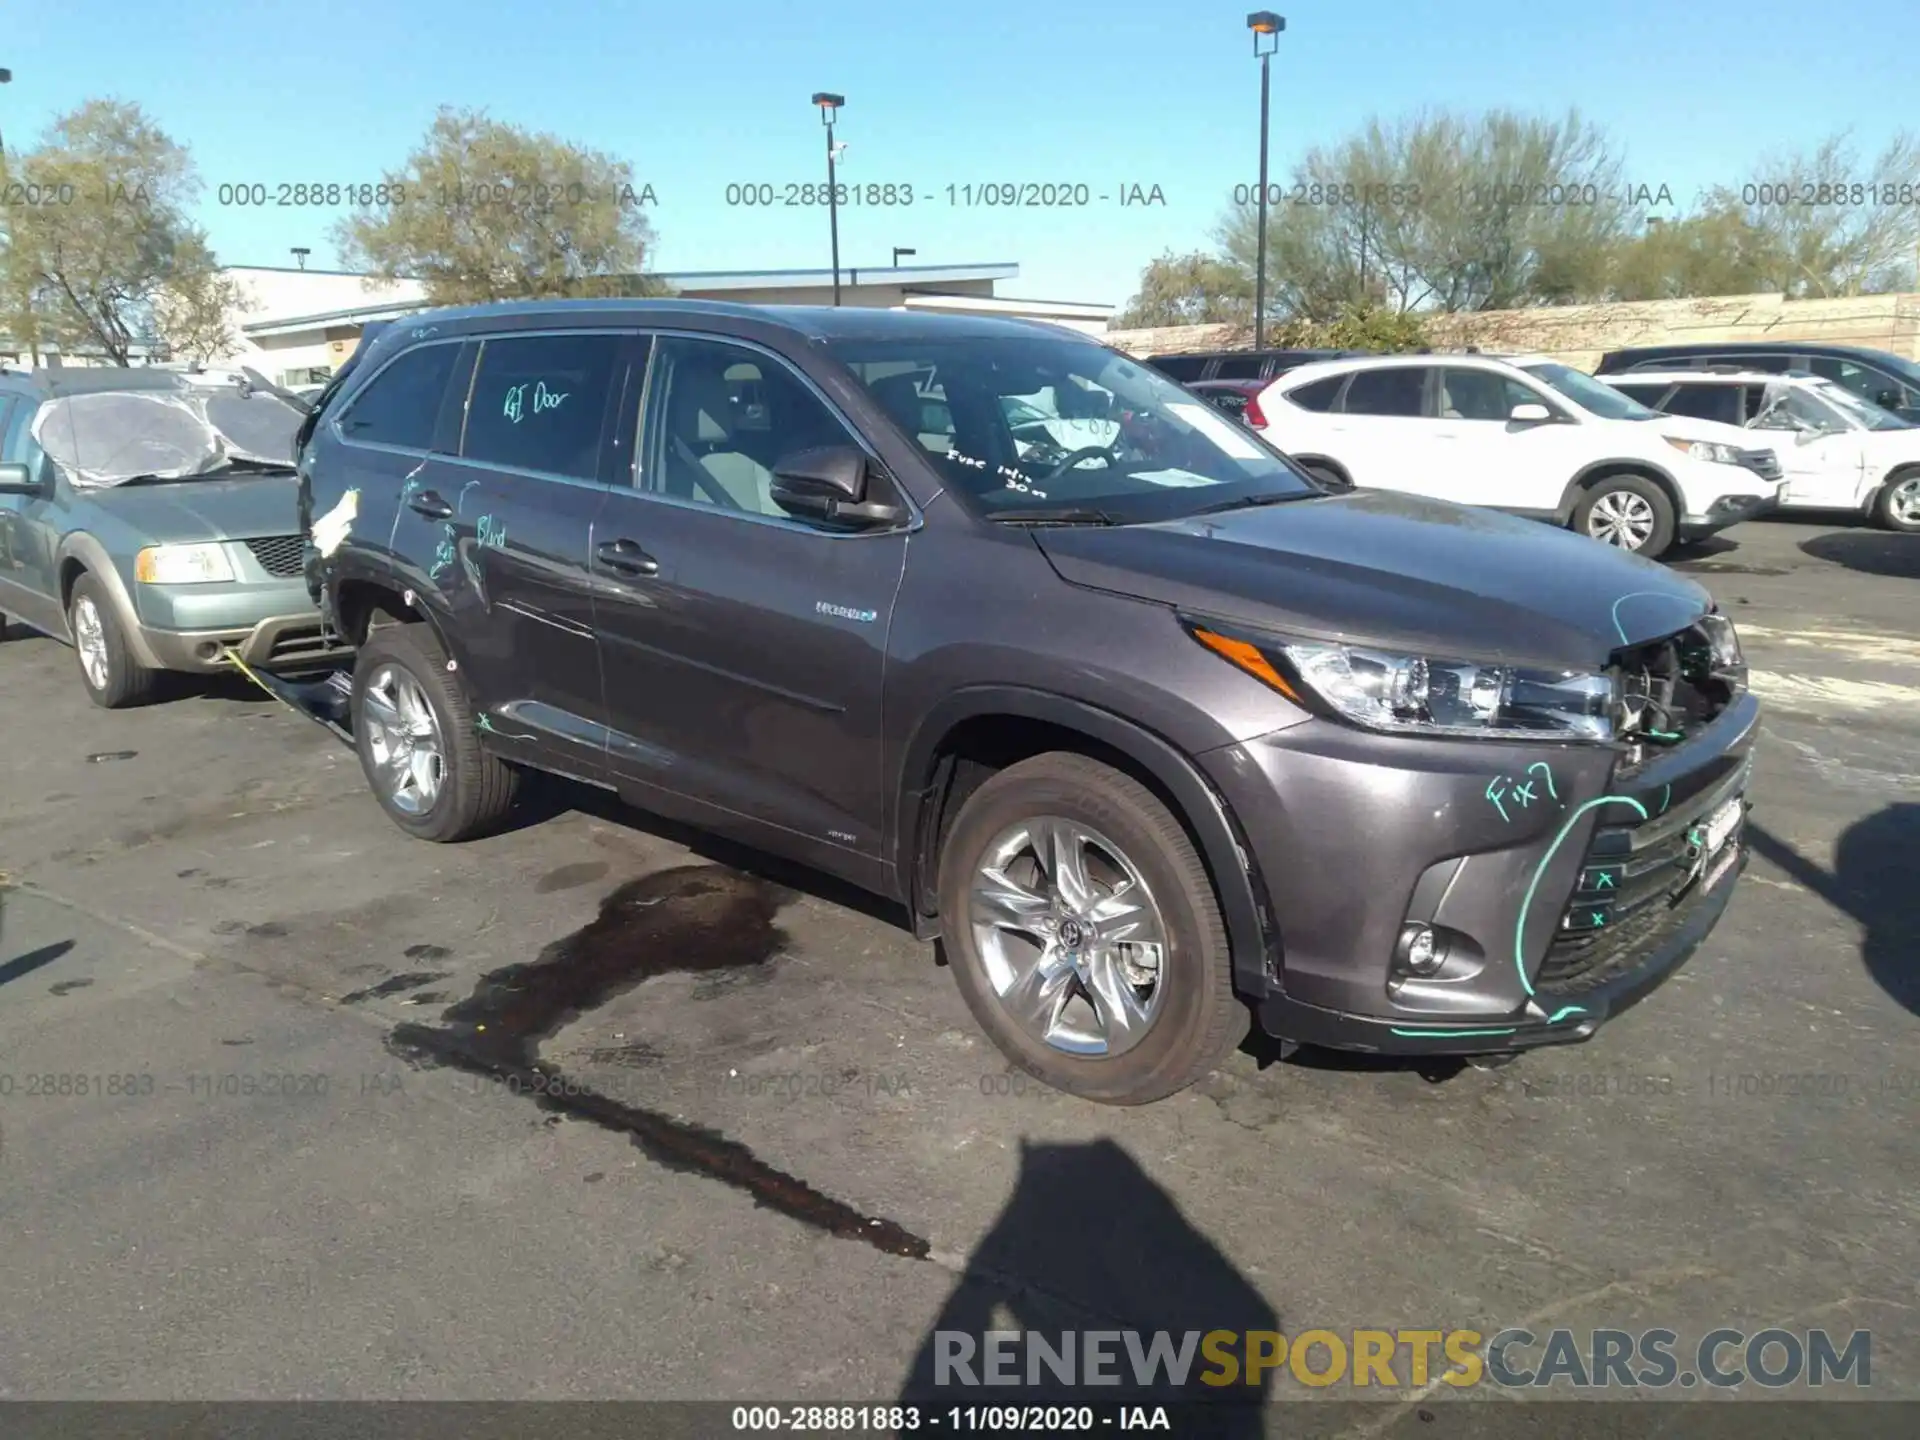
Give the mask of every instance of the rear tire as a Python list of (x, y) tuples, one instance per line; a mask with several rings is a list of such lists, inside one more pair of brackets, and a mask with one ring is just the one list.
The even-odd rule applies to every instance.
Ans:
[[(1185, 829), (1161, 801), (1131, 776), (1079, 754), (1055, 752), (1024, 760), (992, 776), (968, 797), (940, 849), (939, 894), (945, 948), (962, 996), (986, 1033), (1014, 1065), (1057, 1089), (1104, 1104), (1139, 1105), (1172, 1095), (1211, 1072), (1247, 1033), (1250, 1017), (1232, 989), (1230, 954), (1223, 920), (1210, 878)], [(1062, 840), (1078, 859), (1036, 864), (1042, 851), (1058, 857)]]
[(1882, 528), (1901, 533), (1920, 533), (1920, 470), (1907, 470), (1894, 475), (1882, 486), (1873, 508), (1873, 521)]
[(150, 702), (157, 694), (163, 672), (143, 666), (134, 658), (116, 610), (99, 581), (89, 574), (80, 575), (69, 598), (68, 623), (83, 684), (94, 704), (107, 709), (133, 708)]
[(431, 627), (414, 623), (375, 628), (357, 654), (351, 703), (354, 742), (371, 790), (395, 824), (415, 838), (450, 844), (497, 831), (513, 806), (521, 773), (481, 748), (472, 710)]
[(1638, 475), (1618, 475), (1595, 482), (1575, 509), (1574, 528), (1584, 535), (1649, 559), (1659, 558), (1673, 545), (1677, 525), (1673, 505), (1662, 488), (1652, 480)]

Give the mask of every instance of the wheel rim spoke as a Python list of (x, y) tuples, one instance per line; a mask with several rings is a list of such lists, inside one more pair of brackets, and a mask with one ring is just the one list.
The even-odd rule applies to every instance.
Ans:
[(1075, 973), (1072, 966), (1049, 948), (1042, 952), (1001, 999), (1012, 1014), (1032, 1032), (1044, 1038), (1052, 1036), (1058, 1030), (1064, 1009), (1073, 992)]
[(1054, 820), (1036, 828), (1033, 833), (1034, 846), (1058, 900), (1068, 908), (1078, 910), (1091, 903), (1093, 897), (1091, 884), (1087, 875), (1083, 836), (1069, 822)]
[(1122, 971), (1117, 954), (1112, 947), (1101, 947), (1089, 957), (1081, 977), (1110, 1049), (1116, 1051), (1129, 1048), (1151, 1022), (1146, 1007)]
[(1001, 867), (982, 869), (972, 893), (972, 909), (975, 922), (1018, 933), (1038, 934), (1053, 909), (1050, 898), (1020, 885), (1007, 876)]

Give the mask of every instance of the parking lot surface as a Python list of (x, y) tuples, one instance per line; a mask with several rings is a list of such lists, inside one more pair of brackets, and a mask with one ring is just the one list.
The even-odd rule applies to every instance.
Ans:
[(1914, 1123), (1920, 1112), (1920, 542), (1852, 526), (1760, 522), (1679, 558), (1738, 621), (1767, 711), (1751, 820), (1756, 857), (1725, 920), (1686, 969), (1590, 1043), (1487, 1070), (1360, 1061), (1251, 1043), (1209, 1081), (1160, 1105), (1120, 1112), (1036, 1088), (984, 1042), (943, 969), (884, 906), (556, 783), (510, 834), (457, 848), (414, 843), (381, 816), (348, 749), (237, 679), (123, 714), (91, 707), (65, 647), (35, 636), (0, 644), (0, 865), (13, 879), (0, 946), (1, 1395), (17, 1398), (887, 1398), (902, 1393), (933, 1329), (1673, 1328), (1871, 1330), (1873, 1393), (1920, 1399)]

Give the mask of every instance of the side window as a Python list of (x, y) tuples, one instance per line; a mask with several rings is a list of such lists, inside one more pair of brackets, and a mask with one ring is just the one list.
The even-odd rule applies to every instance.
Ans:
[(1256, 354), (1225, 356), (1219, 361), (1212, 378), (1237, 380), (1262, 378), (1266, 363), (1266, 357)]
[[(657, 343), (651, 381), (644, 488), (667, 497), (742, 512), (808, 523), (790, 515), (771, 498), (772, 470), (783, 457), (803, 449), (856, 443), (847, 428), (785, 364), (746, 347), (708, 340), (664, 338)], [(934, 420), (930, 405), (916, 423)]]
[(1740, 387), (1732, 385), (1708, 384), (1694, 384), (1679, 386), (1664, 408), (1667, 413), (1734, 425), (1744, 424), (1741, 412)]
[(1331, 410), (1347, 377), (1343, 375), (1335, 375), (1311, 383), (1285, 393), (1284, 398), (1290, 403), (1305, 410), (1324, 413)]
[(18, 419), (24, 407), (13, 396), (0, 396), (0, 437), (4, 437), (4, 441), (0, 443), (0, 460), (10, 461), (14, 459), (12, 444), (13, 422)]
[(351, 440), (423, 451), (431, 448), (446, 386), (461, 352), (459, 343), (428, 344), (405, 353), (380, 372), (355, 398), (341, 417), (341, 429)]
[(1742, 396), (1739, 423), (1744, 426), (1749, 425), (1759, 416), (1766, 407), (1766, 387), (1761, 385), (1740, 386)]
[(1440, 418), (1505, 422), (1515, 407), (1524, 404), (1544, 404), (1543, 398), (1528, 387), (1504, 375), (1489, 370), (1448, 368), (1441, 371)]
[(1744, 369), (1777, 374), (1800, 366), (1800, 358), (1775, 352), (1754, 352), (1749, 353), (1726, 355), (1715, 355), (1704, 360), (1701, 364), (1736, 364)]
[(579, 479), (598, 479), (601, 467), (601, 440), (608, 406), (624, 376), (624, 337), (615, 334), (576, 334), (487, 338), (478, 359), (461, 450), (463, 458), (497, 466), (538, 471)]
[(1400, 417), (1419, 417), (1425, 414), (1424, 403), (1425, 378), (1429, 367), (1400, 366), (1359, 371), (1355, 373), (1346, 393), (1343, 409), (1346, 414)]
[(1812, 357), (1807, 362), (1809, 368), (1817, 375), (1835, 382), (1869, 402), (1878, 404), (1887, 403), (1882, 397), (1890, 397), (1894, 408), (1907, 403), (1902, 386), (1890, 376), (1852, 361), (1833, 357)]
[(1206, 357), (1189, 355), (1161, 356), (1152, 362), (1153, 368), (1177, 382), (1186, 383), (1200, 378), (1206, 366)]
[(0, 443), (0, 456), (9, 461), (27, 464), (30, 475), (44, 480), (49, 463), (44, 452), (32, 434), (32, 423), (40, 408), (38, 400), (27, 398), (17, 403), (6, 423), (4, 438)]
[(1643, 384), (1625, 384), (1609, 380), (1608, 383), (1635, 401), (1652, 409), (1658, 410), (1663, 408), (1662, 402), (1671, 388), (1667, 383)]

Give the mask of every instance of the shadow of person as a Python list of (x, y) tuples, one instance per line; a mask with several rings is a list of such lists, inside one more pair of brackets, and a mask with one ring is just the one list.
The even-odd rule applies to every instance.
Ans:
[(1861, 948), (1862, 963), (1878, 985), (1909, 1011), (1920, 1015), (1920, 903), (1913, 895), (1914, 877), (1920, 873), (1920, 804), (1906, 802), (1891, 804), (1849, 826), (1839, 840), (1831, 873), (1806, 859), (1788, 843), (1757, 825), (1750, 828), (1753, 849), (1807, 888), (1860, 923), (1865, 931)]
[(1920, 579), (1920, 540), (1913, 535), (1861, 529), (1824, 534), (1802, 541), (1798, 548), (1812, 557), (1843, 566), (1858, 573), (1894, 578)]
[[(1247, 1385), (1243, 1369), (1247, 1332), (1279, 1332), (1278, 1313), (1120, 1145), (1104, 1138), (1086, 1144), (1022, 1144), (1018, 1180), (1004, 1208), (975, 1251), (921, 1344), (900, 1392), (901, 1403), (944, 1412), (949, 1406), (1064, 1405), (1207, 1405), (1205, 1410), (1184, 1409), (1179, 1433), (1263, 1435), (1261, 1411), (1274, 1371)], [(1225, 1371), (1201, 1347), (1210, 1331), (1236, 1331), (1226, 1350), (1237, 1359), (1230, 1384), (1207, 1384), (1201, 1377)], [(989, 1384), (989, 1331), (1022, 1331), (995, 1351), (1016, 1383)], [(1086, 1362), (1089, 1344), (1112, 1358), (1095, 1362), (1092, 1380)], [(1158, 1355), (1176, 1363), (1154, 1365), (1156, 1332), (1166, 1332)]]

